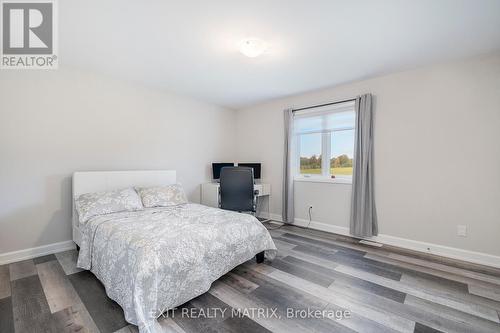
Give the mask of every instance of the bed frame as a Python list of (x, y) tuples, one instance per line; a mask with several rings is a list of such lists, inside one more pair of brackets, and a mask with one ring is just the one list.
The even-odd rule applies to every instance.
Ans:
[(104, 171), (76, 172), (73, 174), (72, 185), (72, 216), (73, 240), (79, 248), (82, 237), (82, 233), (79, 227), (78, 215), (75, 208), (74, 199), (82, 194), (94, 192), (114, 190), (124, 188), (138, 186), (146, 187), (151, 186), (164, 186), (176, 183), (176, 170), (149, 170), (147, 171)]

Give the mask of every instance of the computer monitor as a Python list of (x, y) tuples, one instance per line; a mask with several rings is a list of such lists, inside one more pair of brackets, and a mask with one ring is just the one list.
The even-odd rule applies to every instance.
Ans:
[(212, 167), (213, 179), (215, 180), (219, 180), (220, 178), (220, 173), (222, 168), (225, 167), (230, 167), (234, 166), (234, 163), (212, 163)]
[(245, 167), (249, 167), (253, 169), (254, 177), (254, 179), (260, 179), (261, 177), (261, 163), (238, 163), (238, 166)]

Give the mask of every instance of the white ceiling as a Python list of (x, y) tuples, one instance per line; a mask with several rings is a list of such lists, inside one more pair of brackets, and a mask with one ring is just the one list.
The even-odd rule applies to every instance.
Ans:
[[(121, 79), (129, 80), (233, 108), (237, 108), (275, 98), (331, 86), (354, 80), (440, 61), (487, 53), (500, 49), (500, 0), (315, 0), (267, 0), (249, 1), (227, 0), (198, 1), (134, 0), (59, 0), (60, 64), (103, 72)], [(272, 45), (267, 54), (253, 59), (242, 56), (237, 49), (237, 45), (244, 37), (259, 37)]]

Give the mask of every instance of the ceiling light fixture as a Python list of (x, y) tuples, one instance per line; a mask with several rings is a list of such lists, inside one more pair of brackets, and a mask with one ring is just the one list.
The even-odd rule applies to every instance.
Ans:
[(242, 54), (248, 57), (253, 58), (258, 56), (264, 53), (268, 47), (266, 43), (262, 40), (257, 38), (250, 38), (242, 40), (239, 44), (239, 49)]

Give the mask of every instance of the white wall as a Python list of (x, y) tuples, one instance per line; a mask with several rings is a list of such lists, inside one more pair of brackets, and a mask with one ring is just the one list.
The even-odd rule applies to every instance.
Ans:
[[(371, 91), (376, 97), (375, 149), (376, 191), (380, 230), (383, 234), (470, 250), (500, 255), (500, 95), (500, 54), (404, 72), (274, 101), (234, 112), (188, 99), (110, 79), (103, 76), (66, 69), (51, 72), (39, 71), (0, 71), (0, 254), (70, 239), (70, 175), (77, 170), (177, 169), (180, 181), (185, 185), (191, 200), (199, 201), (199, 184), (210, 178), (209, 163), (215, 160), (262, 161), (264, 181), (272, 184), (271, 213), (281, 214), (282, 110), (286, 107), (307, 105), (343, 99)], [(296, 183), (296, 216), (306, 220), (308, 204), (314, 205), (313, 220), (335, 226), (348, 227), (351, 186), (342, 184)], [(469, 235), (465, 239), (455, 235), (458, 223), (469, 226)]]
[[(500, 54), (399, 73), (278, 100), (237, 111), (237, 156), (239, 160), (263, 161), (263, 180), (272, 183), (271, 213), (281, 215), (281, 201), (283, 134), (282, 109), (289, 107), (297, 107), (344, 99), (368, 92), (375, 94), (375, 184), (380, 233), (397, 237), (496, 255), (500, 254)], [(307, 219), (308, 204), (313, 204), (313, 221), (344, 227), (349, 226), (350, 185), (296, 182), (296, 218)], [(468, 225), (469, 233), (466, 238), (456, 236), (458, 224)]]
[(232, 160), (234, 156), (234, 130), (235, 116), (233, 111), (110, 79), (102, 76), (71, 70), (61, 70), (54, 71), (1, 71), (0, 76), (0, 254), (71, 239), (70, 215), (71, 211), (71, 174), (78, 170), (177, 169), (179, 181), (183, 183), (191, 200), (199, 202), (199, 184), (209, 179), (210, 162), (217, 160)]

